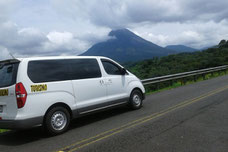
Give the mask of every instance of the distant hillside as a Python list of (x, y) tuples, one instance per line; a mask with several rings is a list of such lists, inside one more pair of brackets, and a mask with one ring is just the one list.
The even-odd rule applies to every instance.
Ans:
[(198, 51), (190, 53), (183, 53), (172, 55), (167, 56), (159, 58), (152, 59), (139, 62), (132, 65), (128, 65), (127, 67), (131, 72), (135, 74), (140, 78), (142, 79), (154, 77), (177, 73), (190, 71), (195, 70), (212, 67), (223, 65), (228, 65), (228, 41), (222, 40), (217, 47), (218, 48), (210, 48), (204, 51)]
[(205, 50), (211, 48), (218, 48), (217, 45), (210, 45), (212, 46), (203, 47), (198, 50), (202, 50), (200, 51)]
[(175, 51), (166, 49), (146, 40), (138, 36), (132, 32), (126, 29), (121, 29), (117, 30), (114, 30), (109, 33), (109, 37), (114, 37), (104, 42), (98, 43), (94, 45), (84, 53), (80, 55), (93, 56), (105, 56), (113, 59), (122, 63), (132, 61), (138, 61), (148, 59), (150, 59), (154, 57), (158, 57), (165, 56), (176, 53)]
[(192, 52), (197, 51), (199, 50), (183, 45), (169, 45), (164, 48), (172, 50), (179, 52), (179, 53), (184, 52)]

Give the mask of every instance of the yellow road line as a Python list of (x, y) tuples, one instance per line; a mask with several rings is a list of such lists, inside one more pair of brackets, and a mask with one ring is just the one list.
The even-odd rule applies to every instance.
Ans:
[[(171, 107), (158, 113), (155, 113), (151, 115), (135, 120), (119, 127), (111, 129), (99, 134), (89, 138), (83, 140), (72, 144), (63, 148), (57, 152), (63, 152), (63, 151), (72, 147), (75, 147), (75, 148), (69, 150), (68, 152), (72, 152), (76, 150), (80, 149), (94, 143), (107, 138), (121, 132), (125, 130), (133, 127), (144, 123), (156, 118), (160, 117), (166, 114), (181, 108), (194, 103), (208, 97), (220, 92), (224, 91), (224, 90), (228, 89), (228, 86), (221, 88), (211, 91), (200, 96), (189, 100), (187, 100)], [(76, 148), (75, 146), (90, 140), (93, 140), (92, 141), (84, 144), (77, 147)], [(101, 138), (96, 138), (99, 137)], [(94, 140), (91, 139), (96, 139)], [(105, 135), (106, 134), (108, 135)], [(103, 136), (104, 135), (106, 136)], [(100, 137), (101, 136), (103, 137)]]
[[(74, 146), (78, 145), (82, 143), (90, 140), (95, 138), (106, 134), (107, 133), (112, 132), (116, 130), (118, 130), (132, 124), (147, 118), (147, 117), (151, 117), (153, 115), (149, 115), (151, 116), (144, 117), (133, 121), (128, 123), (116, 128), (111, 129), (101, 133), (94, 136), (80, 141), (72, 144), (63, 148), (61, 148), (63, 149), (57, 152), (59, 152), (64, 151), (62, 150), (67, 149)], [(156, 113), (152, 114), (154, 115), (158, 114)]]

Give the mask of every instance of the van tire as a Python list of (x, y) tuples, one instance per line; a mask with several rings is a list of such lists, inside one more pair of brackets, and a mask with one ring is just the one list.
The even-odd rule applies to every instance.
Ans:
[(53, 135), (52, 136), (61, 134), (67, 131), (70, 123), (70, 116), (69, 112), (66, 108), (59, 106), (58, 107), (54, 107), (48, 111), (45, 117), (44, 124), (45, 129), (49, 135)]
[(132, 110), (136, 110), (141, 108), (143, 103), (143, 96), (140, 90), (134, 89), (136, 90), (133, 90), (130, 96), (129, 102), (129, 106)]

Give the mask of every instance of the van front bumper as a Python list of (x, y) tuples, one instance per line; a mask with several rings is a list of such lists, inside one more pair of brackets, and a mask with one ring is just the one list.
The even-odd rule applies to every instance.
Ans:
[(35, 117), (37, 118), (32, 118), (21, 120), (0, 120), (0, 128), (3, 129), (11, 129), (15, 130), (22, 129), (26, 129), (41, 125), (42, 125), (43, 119), (43, 117)]

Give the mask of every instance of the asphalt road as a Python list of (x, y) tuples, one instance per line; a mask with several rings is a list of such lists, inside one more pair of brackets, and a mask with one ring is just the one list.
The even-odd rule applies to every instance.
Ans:
[(139, 110), (135, 111), (131, 111), (124, 107), (119, 108), (108, 111), (95, 114), (74, 120), (68, 132), (62, 135), (54, 137), (49, 137), (44, 134), (41, 128), (37, 128), (29, 130), (16, 132), (14, 131), (0, 134), (0, 152), (50, 152), (58, 151), (103, 152), (137, 152), (141, 151), (146, 152), (218, 152), (228, 152), (228, 76), (224, 76), (169, 90), (147, 96), (147, 98), (144, 102), (144, 106)]

